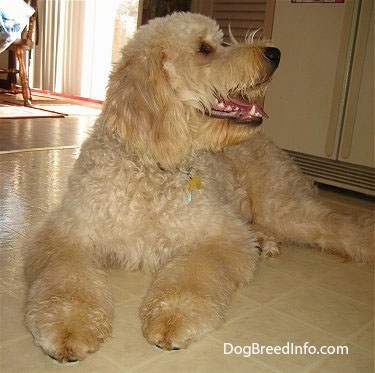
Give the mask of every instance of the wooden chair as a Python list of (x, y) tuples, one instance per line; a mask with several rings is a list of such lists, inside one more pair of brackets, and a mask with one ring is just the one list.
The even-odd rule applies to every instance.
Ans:
[[(34, 48), (33, 36), (35, 28), (37, 16), (37, 0), (24, 0), (36, 10), (30, 18), (28, 24), (22, 33), (21, 38), (14, 41), (8, 48), (8, 68), (0, 68), (0, 74), (7, 74), (7, 79), (0, 80), (0, 91), (15, 94), (22, 93), (25, 106), (31, 105), (31, 92), (28, 80), (28, 76), (25, 63), (25, 51), (30, 51)], [(18, 73), (21, 86), (17, 86), (17, 75)], [(17, 66), (17, 61), (18, 63), (18, 69)]]

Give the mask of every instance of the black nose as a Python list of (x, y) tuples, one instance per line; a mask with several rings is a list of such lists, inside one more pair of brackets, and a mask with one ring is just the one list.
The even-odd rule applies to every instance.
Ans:
[(272, 66), (276, 69), (278, 66), (280, 61), (281, 55), (281, 53), (279, 49), (274, 47), (267, 47), (265, 48), (264, 48), (263, 52), (266, 58), (271, 62)]

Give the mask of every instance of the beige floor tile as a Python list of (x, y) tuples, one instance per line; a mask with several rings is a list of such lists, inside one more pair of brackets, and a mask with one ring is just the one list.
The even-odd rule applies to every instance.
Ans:
[(349, 341), (371, 352), (372, 353), (374, 353), (375, 349), (374, 348), (374, 323), (372, 322), (364, 328), (353, 336)]
[(130, 301), (129, 302), (115, 307), (115, 318), (112, 338), (102, 346), (101, 352), (127, 370), (143, 361), (147, 360), (158, 359), (161, 352), (147, 342), (142, 335), (141, 326), (138, 310), (139, 306), (138, 302)]
[[(11, 228), (7, 226), (3, 225), (0, 226), (0, 236), (1, 234), (0, 243), (0, 254), (8, 250), (18, 249), (22, 247), (22, 245), (25, 241), (25, 237), (20, 232), (16, 230), (18, 228), (12, 224), (9, 220), (8, 225), (12, 227)], [(21, 230), (25, 227), (22, 223), (21, 226), (22, 226)]]
[(88, 358), (84, 361), (70, 365), (63, 365), (56, 362), (43, 353), (41, 349), (33, 344), (32, 337), (28, 336), (3, 347), (1, 351), (1, 361), (0, 369), (1, 373), (41, 373), (64, 372), (95, 373), (117, 373), (122, 372), (122, 367), (111, 361), (99, 351)]
[(298, 279), (297, 281), (293, 277), (271, 268), (271, 265), (268, 259), (264, 259), (256, 271), (253, 279), (249, 285), (239, 291), (240, 294), (248, 297), (262, 304), (265, 304), (280, 297), (298, 287), (306, 285), (306, 281)]
[(120, 297), (122, 291), (124, 293), (124, 297), (123, 301), (127, 301), (126, 295), (131, 295), (135, 297), (139, 298), (139, 301), (144, 298), (146, 294), (152, 280), (152, 275), (138, 271), (134, 272), (128, 272), (123, 270), (109, 269), (107, 271), (111, 284), (116, 288)]
[(356, 330), (369, 323), (373, 318), (373, 305), (360, 302), (342, 296), (336, 293), (314, 286), (307, 286), (292, 293), (280, 300), (273, 303), (272, 307), (296, 319), (332, 334), (341, 337), (348, 337)]
[(11, 342), (22, 337), (24, 337), (29, 334), (25, 327), (23, 323), (23, 300), (21, 296), (17, 298), (4, 292), (0, 294), (1, 299), (0, 304), (1, 304), (0, 317), (0, 344), (3, 346), (7, 345)]
[(238, 318), (245, 316), (262, 306), (260, 303), (253, 299), (251, 299), (243, 295), (243, 291), (246, 289), (241, 289), (234, 294), (232, 298), (228, 308), (225, 312), (225, 322), (222, 326), (225, 328), (232, 322)]
[(370, 303), (374, 296), (374, 276), (373, 272), (370, 272), (366, 265), (352, 263), (348, 263), (337, 267), (337, 269), (323, 276), (319, 280), (315, 281), (317, 285), (336, 292), (356, 300), (366, 303)]
[[(22, 235), (12, 229), (9, 228), (4, 225), (0, 225), (0, 253), (6, 250), (12, 249), (15, 245), (23, 239)], [(4, 222), (5, 219), (0, 219)], [(11, 224), (11, 222), (8, 223)]]
[(0, 282), (3, 284), (5, 291), (16, 296), (19, 296), (23, 294), (25, 286), (23, 274), (23, 255), (21, 249), (14, 249), (12, 250), (8, 250), (0, 253)]
[[(31, 235), (36, 225), (41, 222), (46, 215), (46, 211), (42, 210), (41, 208), (25, 204), (22, 203), (22, 199), (18, 198), (17, 196), (13, 196), (11, 199), (7, 200), (7, 204), (11, 206), (6, 207), (8, 211), (4, 211), (4, 215), (5, 214), (13, 215), (11, 219), (8, 218), (4, 219), (4, 224), (9, 228), (13, 229), (18, 235), (14, 235), (13, 239), (16, 243), (20, 240), (22, 240), (22, 236), (27, 237)], [(17, 209), (19, 213), (15, 214), (12, 210)], [(9, 211), (9, 207), (11, 210)]]
[(294, 278), (296, 282), (301, 280), (306, 281), (310, 281), (318, 278), (335, 268), (338, 263), (342, 263), (343, 261), (340, 257), (326, 253), (324, 253), (312, 248), (290, 244), (284, 249), (279, 257), (267, 260), (265, 264), (272, 269), (282, 272), (288, 276)]

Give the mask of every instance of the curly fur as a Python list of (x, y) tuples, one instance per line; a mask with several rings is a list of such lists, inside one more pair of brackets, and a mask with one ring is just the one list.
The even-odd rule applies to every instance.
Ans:
[[(215, 119), (210, 114), (218, 96), (224, 99), (235, 96), (251, 101), (262, 96), (275, 68), (264, 54), (268, 44), (248, 38), (244, 45), (237, 42), (227, 47), (222, 46), (222, 34), (214, 20), (196, 14), (179, 13), (153, 21), (139, 30), (123, 51), (122, 58), (112, 72), (103, 109), (74, 166), (67, 191), (58, 208), (50, 214), (35, 235), (26, 252), (25, 274), (28, 285), (25, 321), (37, 344), (49, 355), (62, 362), (83, 359), (98, 348), (112, 333), (113, 306), (103, 267), (114, 265), (130, 270), (143, 269), (154, 273), (155, 277), (140, 308), (143, 334), (149, 342), (165, 349), (183, 348), (223, 323), (225, 310), (235, 289), (250, 282), (262, 251), (265, 256), (275, 256), (279, 250), (279, 242), (291, 240), (311, 244), (362, 262), (373, 262), (372, 222), (364, 221), (361, 228), (351, 217), (334, 212), (317, 201), (314, 188), (287, 156), (262, 134), (261, 127), (250, 123), (239, 124), (230, 119)], [(202, 185), (189, 192), (189, 184), (194, 177), (198, 177)]]

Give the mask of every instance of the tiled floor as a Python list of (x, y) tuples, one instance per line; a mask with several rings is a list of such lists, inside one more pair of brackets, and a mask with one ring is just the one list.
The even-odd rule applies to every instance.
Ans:
[[(58, 365), (42, 353), (22, 324), (23, 291), (21, 247), (26, 246), (32, 228), (60, 198), (70, 169), (78, 153), (78, 147), (93, 119), (89, 117), (69, 117), (64, 119), (0, 120), (0, 250), (1, 340), (0, 353), (2, 373), (60, 372), (163, 372), (372, 372), (374, 367), (374, 273), (368, 266), (344, 262), (338, 257), (290, 245), (280, 258), (262, 261), (250, 287), (237, 291), (227, 315), (227, 322), (220, 330), (207, 336), (184, 351), (163, 352), (149, 345), (142, 337), (138, 312), (138, 307), (150, 281), (149, 275), (137, 273), (127, 274), (117, 270), (108, 271), (115, 298), (115, 317), (113, 338), (99, 351), (83, 362), (67, 367)], [(254, 354), (249, 358), (246, 346), (256, 344), (267, 346), (281, 346), (286, 353), (288, 343), (302, 346), (348, 346), (349, 355), (297, 354)], [(370, 201), (326, 191), (322, 195), (328, 202), (342, 209), (371, 210), (374, 206)], [(224, 354), (224, 349), (229, 343), (236, 346), (236, 353)]]

